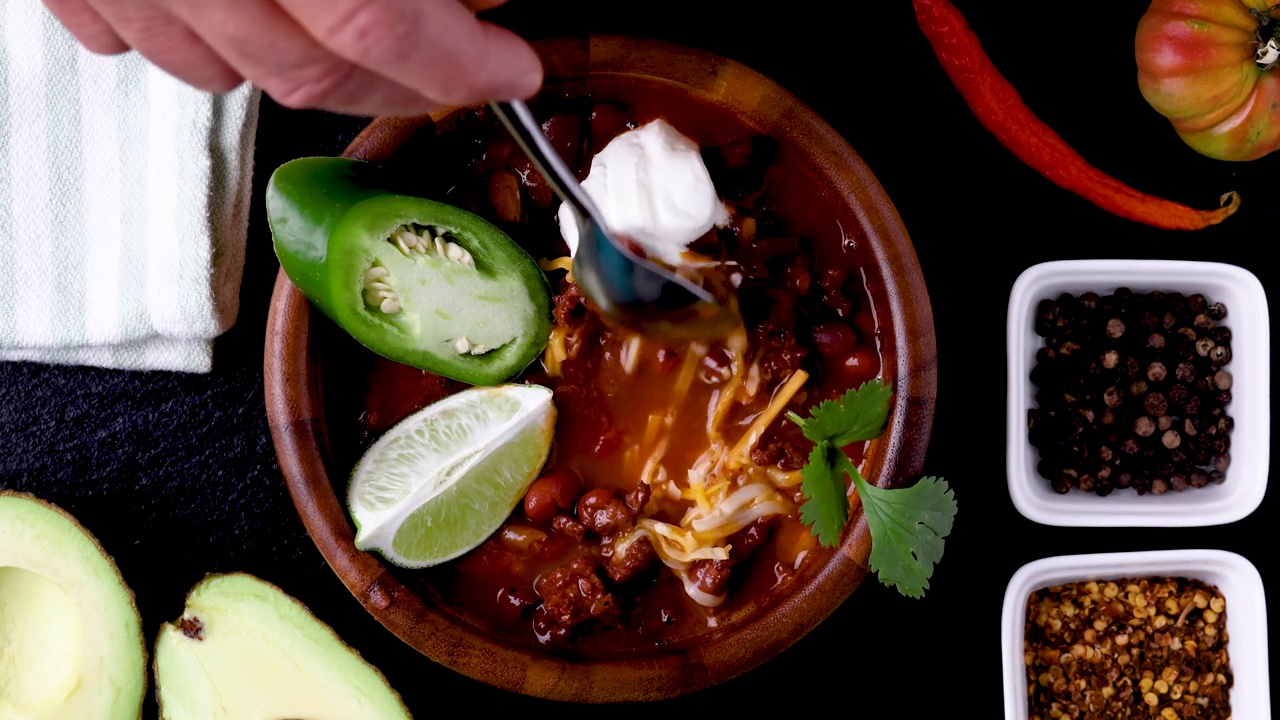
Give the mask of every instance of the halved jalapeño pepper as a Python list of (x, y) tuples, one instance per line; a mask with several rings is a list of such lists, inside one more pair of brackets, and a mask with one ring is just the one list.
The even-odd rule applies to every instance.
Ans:
[(308, 299), (360, 343), (386, 358), (471, 384), (497, 384), (516, 376), (544, 350), (551, 329), (551, 300), (547, 280), (532, 258), (503, 232), (477, 215), (442, 203), (390, 192), (372, 164), (344, 158), (304, 158), (284, 164), (273, 173), (267, 188), (267, 208), (275, 251), (286, 274)]

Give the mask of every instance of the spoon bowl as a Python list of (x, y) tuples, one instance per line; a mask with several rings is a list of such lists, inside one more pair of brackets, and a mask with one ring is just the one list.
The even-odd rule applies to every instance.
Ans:
[(643, 258), (609, 233), (603, 217), (571, 171), (551, 146), (530, 109), (521, 101), (491, 101), (491, 108), (554, 191), (570, 209), (577, 223), (580, 241), (573, 259), (576, 282), (601, 316), (608, 322), (627, 326), (651, 336), (674, 338), (712, 338), (726, 335), (741, 322), (725, 283), (716, 283), (712, 277), (687, 277)]

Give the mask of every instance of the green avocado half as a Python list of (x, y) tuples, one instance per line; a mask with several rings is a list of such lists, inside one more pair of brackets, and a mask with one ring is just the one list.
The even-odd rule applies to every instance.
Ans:
[(26, 720), (139, 720), (146, 686), (146, 651), (133, 594), (123, 581), (115, 564), (92, 535), (67, 513), (30, 495), (0, 491), (0, 717)]
[(381, 673), (342, 641), (299, 602), (268, 582), (246, 574), (210, 575), (191, 589), (182, 618), (162, 627), (156, 640), (155, 657), (156, 691), (162, 719), (171, 720), (412, 720), (408, 711)]

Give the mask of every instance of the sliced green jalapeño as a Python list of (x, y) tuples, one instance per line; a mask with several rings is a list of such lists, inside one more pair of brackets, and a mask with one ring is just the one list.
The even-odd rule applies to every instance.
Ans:
[(448, 205), (388, 191), (374, 166), (355, 159), (318, 157), (293, 160), (274, 171), (265, 195), (275, 251), (287, 276), (311, 302), (360, 343), (389, 359), (457, 380), (482, 385), (500, 384), (520, 373), (544, 350), (551, 328), (551, 299), (547, 280), (533, 259), (505, 233), (475, 214)]

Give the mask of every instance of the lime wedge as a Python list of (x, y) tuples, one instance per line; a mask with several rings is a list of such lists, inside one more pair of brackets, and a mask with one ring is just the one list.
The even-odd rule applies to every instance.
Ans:
[(359, 549), (377, 551), (394, 564), (412, 568), (428, 567), (453, 559), (479, 545), (501, 525), (525, 493), (547, 459), (553, 435), (556, 413), (550, 390), (541, 386), (511, 384), (494, 387), (475, 387), (448, 397), (419, 411), (394, 426), (367, 450), (353, 472), (348, 494), (349, 509), (357, 528), (355, 543)]

